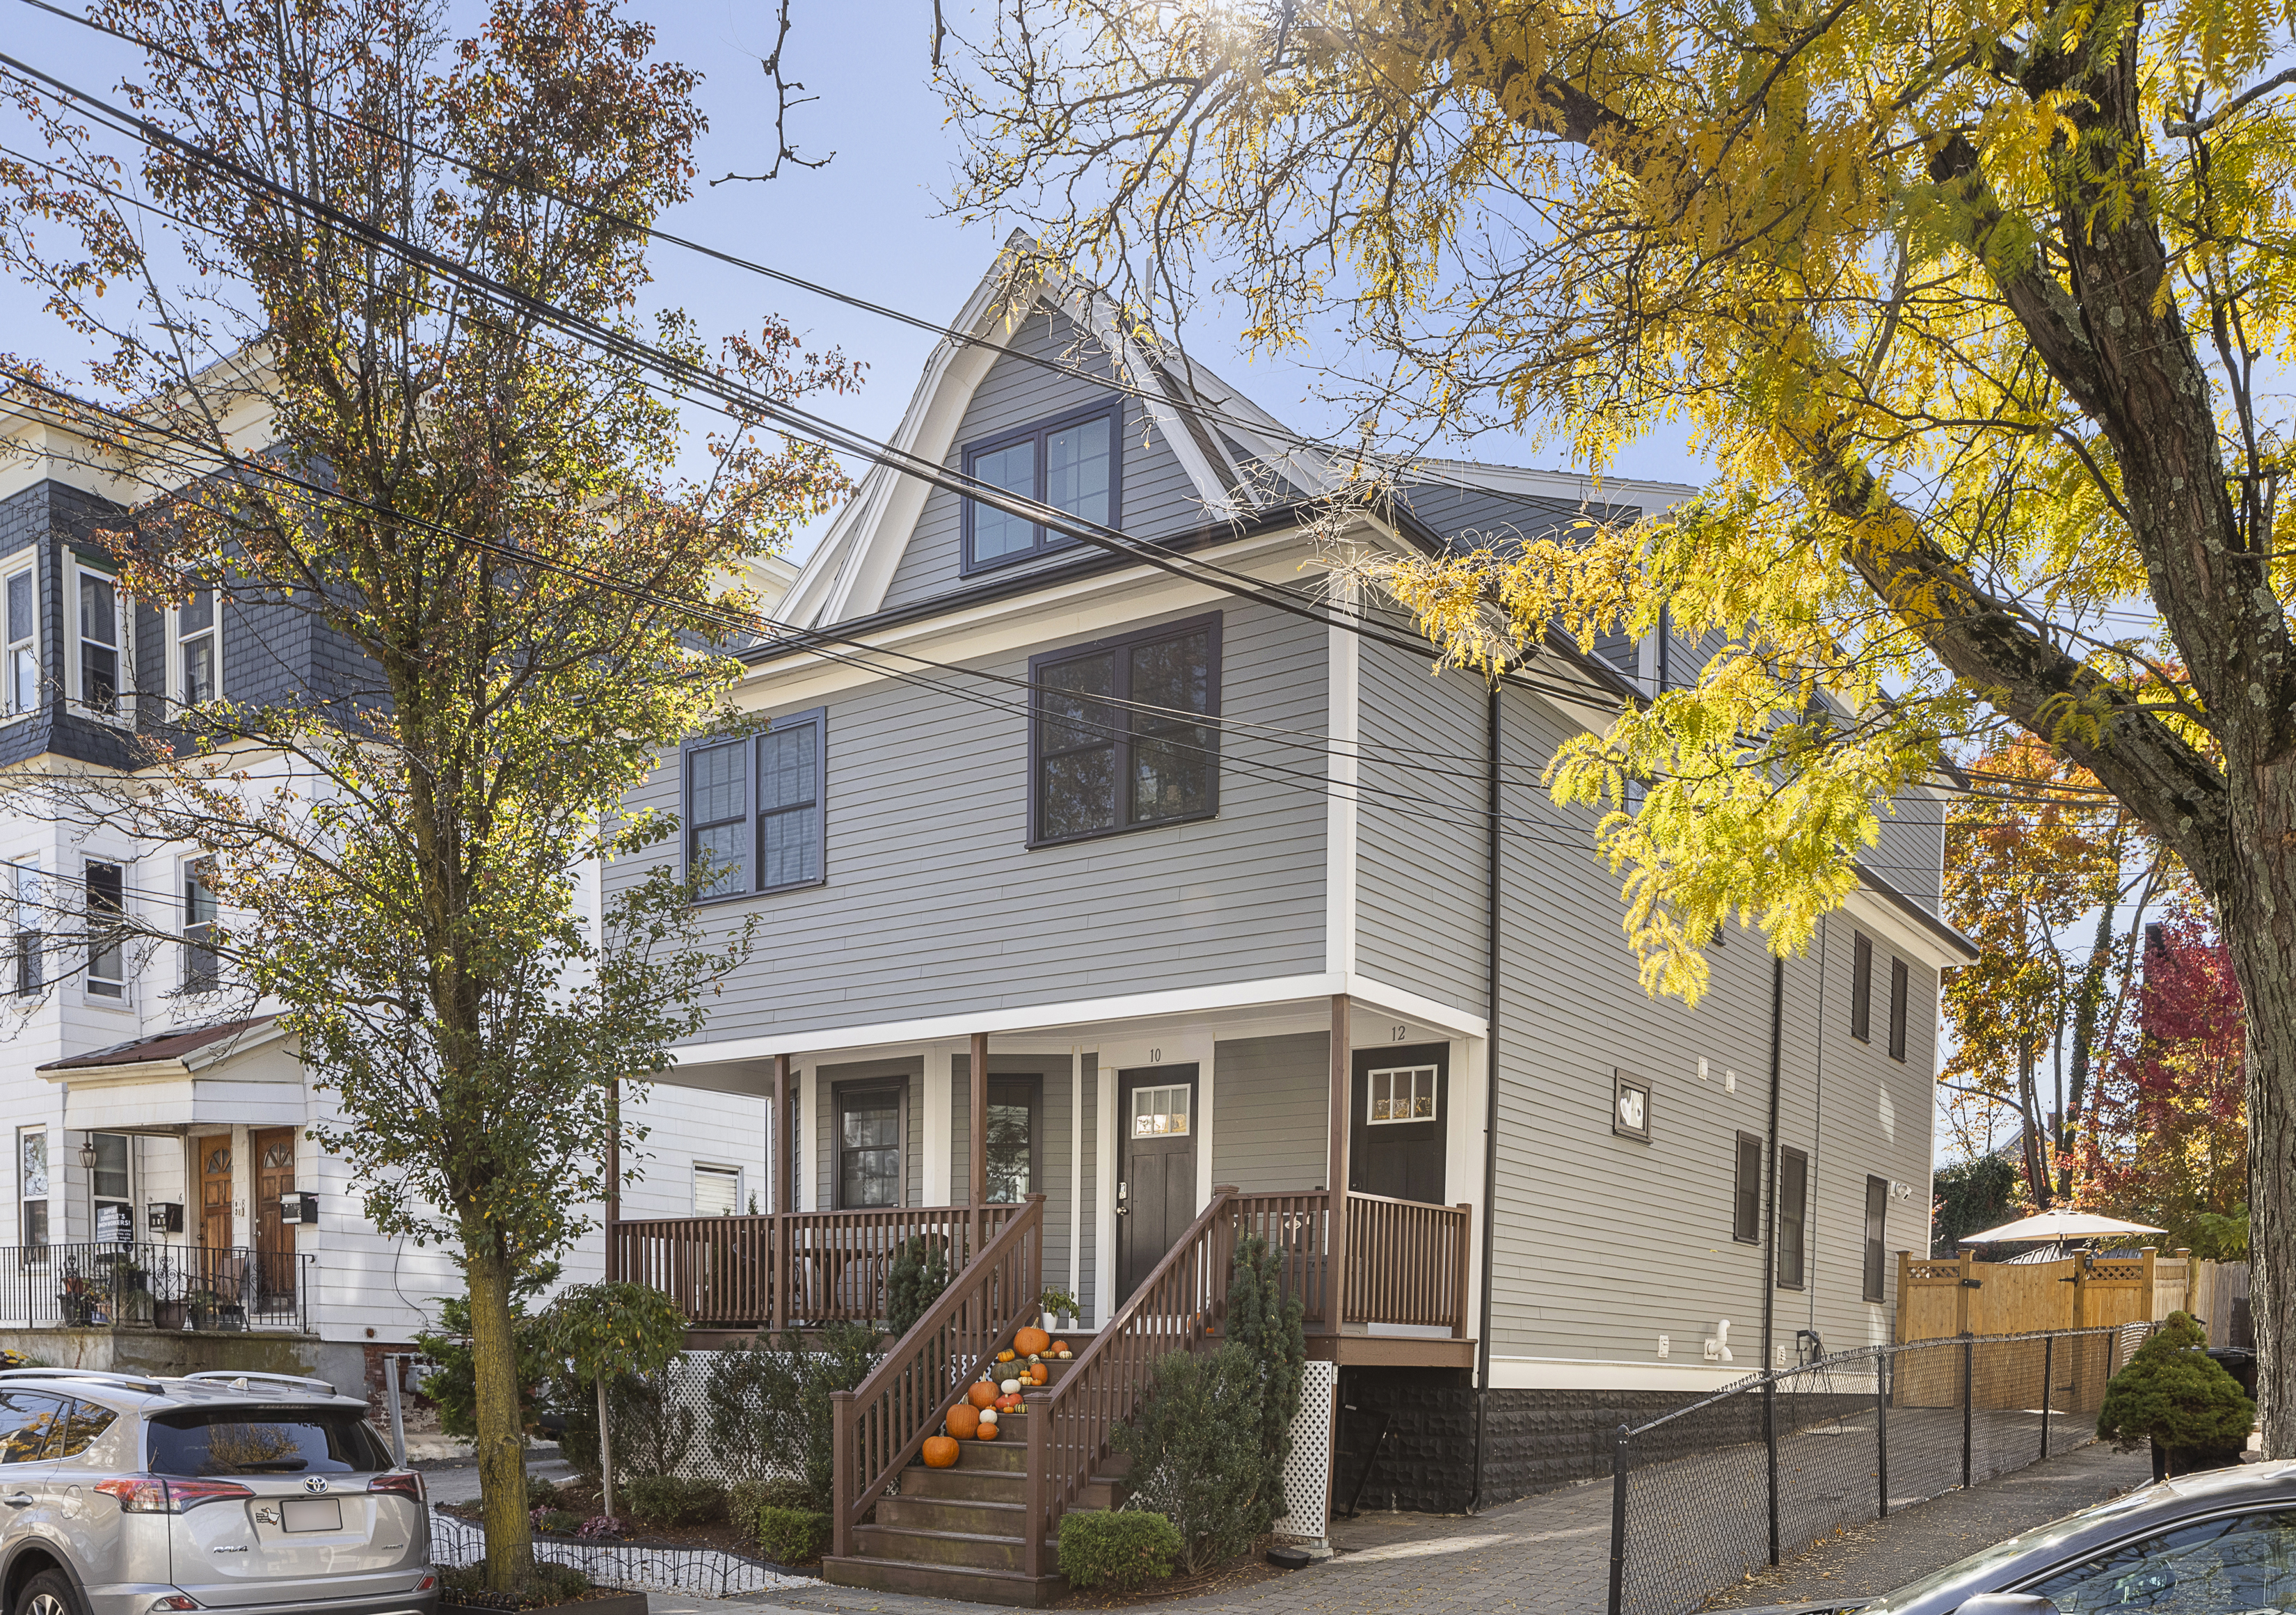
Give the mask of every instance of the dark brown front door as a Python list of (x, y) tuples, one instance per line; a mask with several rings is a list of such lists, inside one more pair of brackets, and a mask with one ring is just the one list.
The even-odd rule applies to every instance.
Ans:
[(209, 1250), (226, 1250), (233, 1246), (233, 1167), (231, 1135), (207, 1135), (193, 1140), (198, 1155), (201, 1192), (201, 1244)]
[(254, 1157), (255, 1221), (260, 1288), (267, 1293), (288, 1289), (295, 1243), (295, 1228), (282, 1217), (281, 1199), (295, 1189), (295, 1128), (262, 1129), (250, 1133), (250, 1149)]
[(1445, 1203), (1448, 1045), (1436, 1044), (1357, 1050), (1355, 1053), (1349, 1161), (1349, 1189), (1356, 1193), (1438, 1204)]
[(1193, 1221), (1196, 1185), (1195, 1126), (1197, 1067), (1191, 1064), (1120, 1071), (1116, 1300), (1128, 1299)]

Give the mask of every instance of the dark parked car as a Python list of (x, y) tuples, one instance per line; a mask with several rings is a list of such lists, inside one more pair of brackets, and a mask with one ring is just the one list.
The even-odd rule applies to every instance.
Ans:
[(2143, 1611), (2146, 1615), (2296, 1615), (2296, 1459), (2207, 1472), (2152, 1485), (2019, 1535), (1878, 1599), (1858, 1603), (1798, 1603), (1737, 1615), (2087, 1615), (2099, 1611)]

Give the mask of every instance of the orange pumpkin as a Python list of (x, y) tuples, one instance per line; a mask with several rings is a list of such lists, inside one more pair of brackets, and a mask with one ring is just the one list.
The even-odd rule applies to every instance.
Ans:
[(926, 1439), (922, 1447), (923, 1460), (928, 1467), (937, 1469), (953, 1467), (957, 1463), (961, 1450), (958, 1441), (948, 1436), (935, 1436)]
[(958, 1439), (972, 1439), (980, 1426), (980, 1414), (978, 1408), (968, 1402), (960, 1404), (949, 1410), (946, 1419), (946, 1426), (949, 1435)]
[(1024, 1398), (1018, 1393), (1010, 1393), (998, 1398), (995, 1405), (1000, 1412), (1008, 1412), (1024, 1406)]
[(1070, 1353), (1070, 1349), (1068, 1343), (1063, 1340), (1053, 1340), (1049, 1350), (1055, 1356)]
[(977, 1410), (993, 1406), (996, 1402), (999, 1394), (996, 1385), (985, 1381), (976, 1382), (968, 1389), (967, 1399), (972, 1407)]
[(999, 1426), (995, 1424), (983, 1423), (979, 1426), (977, 1439), (982, 1440), (993, 1440), (996, 1439), (999, 1431)]
[(1010, 1349), (998, 1352), (996, 1359), (999, 1363), (1009, 1363), (1015, 1360), (1015, 1352)]
[(1034, 1356), (1041, 1353), (1049, 1348), (1052, 1339), (1046, 1332), (1035, 1326), (1025, 1326), (1017, 1331), (1013, 1348), (1021, 1357)]
[(1035, 1384), (1042, 1385), (1047, 1382), (1048, 1373), (1047, 1367), (1040, 1362), (1030, 1365), (1029, 1377)]

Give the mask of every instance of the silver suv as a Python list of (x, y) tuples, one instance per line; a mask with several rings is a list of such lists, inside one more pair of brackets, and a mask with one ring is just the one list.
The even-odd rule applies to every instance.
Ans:
[(397, 1466), (366, 1420), (366, 1405), (312, 1379), (222, 1373), (161, 1380), (83, 1371), (32, 1369), (0, 1372), (0, 1615), (166, 1615), (201, 1610), (339, 1612), (342, 1615), (435, 1615), (438, 1590), (420, 1474)]

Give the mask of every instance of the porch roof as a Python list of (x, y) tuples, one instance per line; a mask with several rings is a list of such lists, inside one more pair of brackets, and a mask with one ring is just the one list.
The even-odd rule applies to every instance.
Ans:
[(202, 1065), (235, 1052), (240, 1036), (269, 1027), (275, 1017), (261, 1015), (151, 1034), (88, 1053), (45, 1063), (37, 1068), (41, 1073), (129, 1070), (158, 1065), (173, 1065), (188, 1074), (190, 1056), (207, 1050)]

